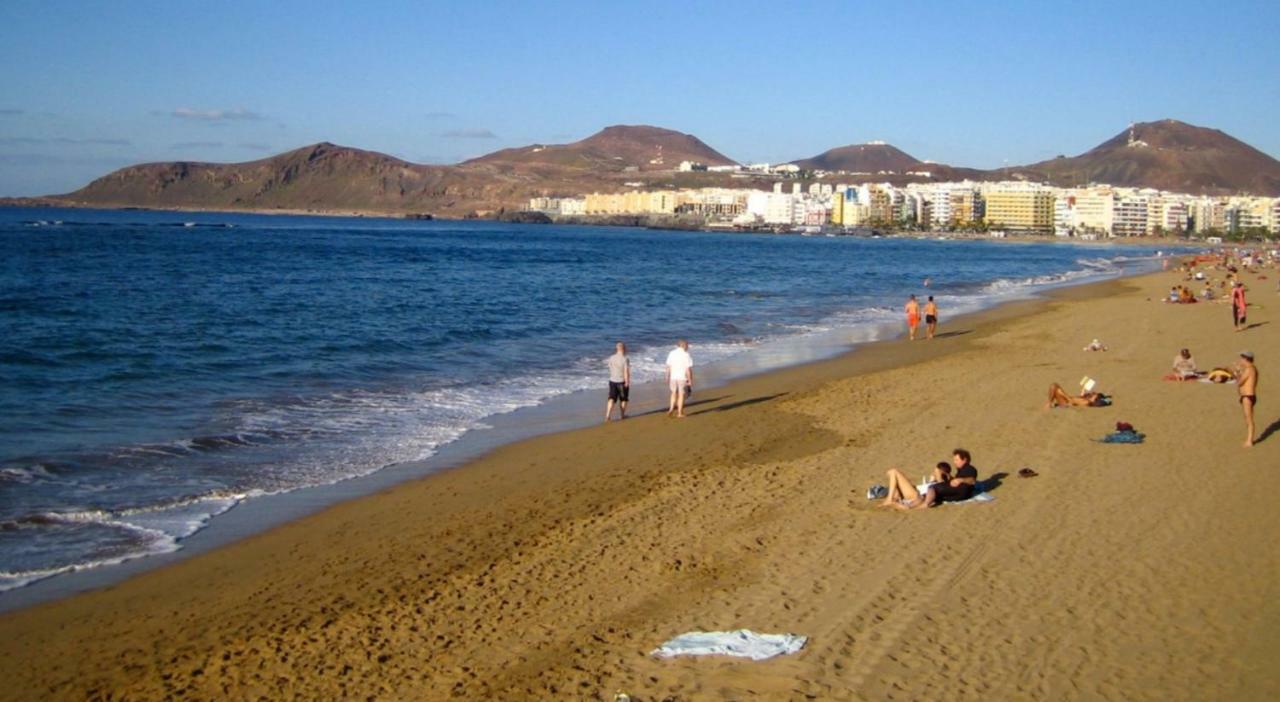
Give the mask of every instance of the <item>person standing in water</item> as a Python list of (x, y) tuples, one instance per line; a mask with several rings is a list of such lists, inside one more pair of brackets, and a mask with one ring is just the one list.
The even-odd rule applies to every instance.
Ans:
[(924, 307), (924, 311), (927, 335), (928, 340), (934, 338), (935, 333), (938, 321), (938, 309), (933, 296), (930, 294)]
[(911, 294), (905, 306), (905, 310), (909, 332), (909, 339), (914, 341), (920, 318), (920, 309), (915, 295)]
[(607, 366), (609, 371), (608, 398), (605, 421), (611, 421), (613, 408), (616, 402), (619, 408), (619, 418), (625, 421), (631, 375), (630, 361), (626, 353), (625, 343), (618, 341), (615, 347), (615, 353), (607, 359)]

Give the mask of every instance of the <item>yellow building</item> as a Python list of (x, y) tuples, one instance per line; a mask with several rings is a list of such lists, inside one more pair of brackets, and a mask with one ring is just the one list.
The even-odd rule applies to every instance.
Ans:
[(1054, 198), (1051, 192), (1041, 187), (1021, 184), (993, 186), (985, 192), (985, 221), (989, 226), (1011, 230), (1031, 232), (1049, 232), (1053, 230)]
[(669, 214), (675, 211), (677, 203), (676, 193), (672, 191), (656, 191), (652, 192), (630, 191), (623, 193), (593, 193), (585, 196), (584, 212), (588, 214), (610, 215), (621, 214)]

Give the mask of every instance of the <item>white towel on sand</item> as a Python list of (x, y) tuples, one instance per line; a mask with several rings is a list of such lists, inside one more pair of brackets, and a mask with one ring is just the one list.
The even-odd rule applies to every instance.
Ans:
[(679, 656), (725, 655), (749, 658), (756, 661), (763, 660), (779, 655), (796, 653), (805, 645), (808, 637), (789, 634), (761, 634), (744, 629), (727, 632), (689, 632), (673, 638), (650, 653), (654, 656), (664, 658)]

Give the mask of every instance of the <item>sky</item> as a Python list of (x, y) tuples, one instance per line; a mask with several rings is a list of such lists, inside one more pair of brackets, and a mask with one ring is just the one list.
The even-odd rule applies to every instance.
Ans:
[(986, 169), (1084, 152), (1135, 122), (1172, 118), (1221, 130), (1280, 158), (1280, 3), (1272, 2), (865, 2), (484, 2), (170, 1), (84, 2), (5, 0), (0, 5), (0, 197), (69, 192), (118, 167), (153, 160), (249, 161), (323, 140), (373, 150), (421, 163), (451, 163), (514, 145), (573, 142), (612, 124), (649, 124), (692, 134), (740, 162), (786, 162), (850, 143), (885, 140), (919, 159)]

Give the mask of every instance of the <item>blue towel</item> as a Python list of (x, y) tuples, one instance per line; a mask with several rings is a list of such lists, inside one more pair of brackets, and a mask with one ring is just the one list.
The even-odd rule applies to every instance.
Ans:
[(1099, 441), (1103, 443), (1136, 444), (1144, 443), (1145, 435), (1139, 432), (1133, 431), (1116, 431), (1105, 436)]

